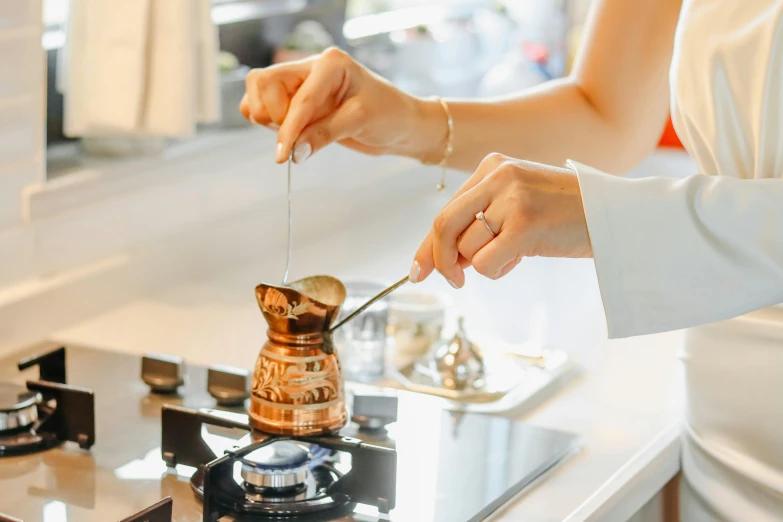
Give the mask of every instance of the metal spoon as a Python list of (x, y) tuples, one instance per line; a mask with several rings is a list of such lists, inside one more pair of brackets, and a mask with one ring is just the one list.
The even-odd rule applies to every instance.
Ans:
[(405, 275), (405, 277), (385, 289), (370, 299), (346, 317), (329, 329), (328, 333), (331, 333), (359, 315), (376, 302), (385, 297), (409, 281), (409, 277)]
[(333, 353), (332, 333), (339, 328), (359, 315), (379, 300), (384, 298), (394, 291), (402, 286), (409, 281), (409, 277), (406, 276), (385, 289), (370, 299), (359, 307), (354, 311), (324, 333), (323, 351), (328, 354)]
[(293, 156), (293, 149), (289, 156), (287, 164), (287, 196), (288, 212), (287, 245), (287, 253), (285, 269), (282, 284), (284, 286), (288, 284), (288, 280), (291, 262), (292, 252), (292, 192), (291, 187), (292, 183), (291, 176), (291, 168)]

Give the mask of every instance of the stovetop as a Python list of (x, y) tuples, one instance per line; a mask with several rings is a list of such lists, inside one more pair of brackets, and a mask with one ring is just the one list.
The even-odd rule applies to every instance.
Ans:
[[(192, 443), (184, 449), (174, 430), (169, 429), (168, 442), (162, 434), (161, 417), (164, 406), (169, 419), (195, 415), (230, 419), (225, 426), (199, 425), (200, 437), (221, 456), (222, 450), (265, 439), (265, 435), (236, 428), (244, 423), (245, 404), (219, 407), (208, 389), (208, 368), (185, 364), (183, 373), (157, 385), (178, 388), (173, 394), (153, 393), (141, 378), (142, 359), (137, 356), (68, 345), (65, 365), (68, 384), (92, 390), (95, 410), (95, 433), (90, 448), (68, 441), (54, 448), (26, 455), (0, 457), (0, 513), (27, 522), (99, 522), (132, 520), (163, 522), (171, 508), (176, 522), (202, 522), (202, 504), (191, 485), (191, 479), (198, 476), (196, 457), (186, 458)], [(396, 502), (389, 516), (392, 521), (422, 521), (466, 522), (483, 519), (576, 449), (578, 437), (499, 417), (443, 411), (437, 399), (397, 390), (397, 419), (382, 431), (363, 431), (355, 424), (347, 425), (332, 441), (336, 446), (367, 447), (386, 459), (390, 450), (396, 450), (396, 478), (393, 492)], [(26, 357), (58, 348), (56, 344), (34, 346), (0, 360), (0, 381), (24, 386), (27, 381), (40, 379), (36, 369), (18, 370), (17, 363)], [(325, 512), (317, 520), (379, 521), (379, 509), (360, 503), (345, 512)], [(360, 454), (339, 451), (331, 465), (344, 471), (361, 465)], [(362, 393), (370, 388), (347, 383), (348, 395)], [(220, 379), (211, 382), (213, 394), (221, 394)], [(227, 395), (231, 396), (231, 372), (225, 373)], [(370, 472), (352, 478), (375, 483)], [(78, 433), (68, 439), (88, 446)], [(158, 515), (130, 517), (141, 512), (155, 513), (156, 504)], [(256, 520), (226, 516), (221, 521)], [(182, 430), (182, 441), (189, 436)]]

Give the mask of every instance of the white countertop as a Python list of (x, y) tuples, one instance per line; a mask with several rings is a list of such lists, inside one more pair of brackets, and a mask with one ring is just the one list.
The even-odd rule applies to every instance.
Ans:
[[(540, 522), (600, 520), (626, 520), (675, 474), (679, 465), (678, 427), (680, 392), (676, 354), (681, 337), (679, 332), (607, 342), (600, 299), (592, 260), (527, 259), (511, 274), (497, 283), (470, 274), (465, 288), (454, 292), (437, 275), (416, 289), (450, 293), (466, 319), (469, 330), (496, 335), (512, 342), (541, 341), (572, 354), (584, 371), (553, 396), (518, 418), (538, 425), (579, 433), (583, 450), (551, 471), (541, 482), (508, 505), (498, 519)], [(250, 368), (264, 339), (265, 326), (253, 297), (253, 287), (262, 279), (277, 279), (284, 254), (277, 240), (270, 244), (267, 257), (209, 277), (173, 285), (54, 333), (53, 339), (134, 353), (159, 352), (180, 355), (190, 362), (200, 364), (226, 364)], [(423, 194), (420, 181), (413, 196), (388, 208), (379, 207), (375, 216), (359, 210), (353, 223), (316, 238), (295, 243), (293, 276), (327, 273), (346, 279), (369, 278), (394, 281), (407, 272), (412, 255), (445, 196)]]

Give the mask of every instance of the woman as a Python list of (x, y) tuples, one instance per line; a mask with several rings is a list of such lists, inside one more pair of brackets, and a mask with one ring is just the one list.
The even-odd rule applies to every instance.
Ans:
[[(298, 163), (333, 141), (367, 154), (396, 154), (474, 172), (439, 215), (415, 257), (409, 277), (420, 282), (436, 269), (455, 287), (462, 287), (467, 266), (490, 278), (501, 278), (527, 256), (594, 257), (611, 338), (688, 328), (683, 354), (687, 387), (687, 411), (684, 425), (682, 519), (689, 522), (721, 520), (763, 522), (783, 519), (783, 319), (775, 308), (753, 312), (783, 301), (783, 181), (783, 57), (783, 0), (596, 0), (583, 47), (571, 76), (504, 100), (439, 102), (408, 96), (335, 49), (313, 59), (251, 72), (241, 110), (250, 120), (278, 131), (277, 160), (282, 163), (291, 151)], [(635, 181), (603, 173), (629, 170), (654, 148), (670, 109), (678, 133), (701, 172), (681, 181), (661, 176)]]

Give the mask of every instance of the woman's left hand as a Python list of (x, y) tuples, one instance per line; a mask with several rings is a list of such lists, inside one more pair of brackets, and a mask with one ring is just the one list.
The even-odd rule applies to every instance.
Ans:
[[(514, 159), (498, 154), (491, 154), (484, 159), (474, 173), (437, 216), (430, 231), (418, 250), (409, 276), (412, 282), (423, 281), (436, 268), (454, 288), (464, 286), (464, 268), (472, 265), (477, 272), (491, 279), (497, 279), (507, 274), (526, 256), (592, 258), (592, 253), (577, 176), (572, 170)], [(487, 225), (475, 217), (481, 210), (484, 214)]]

